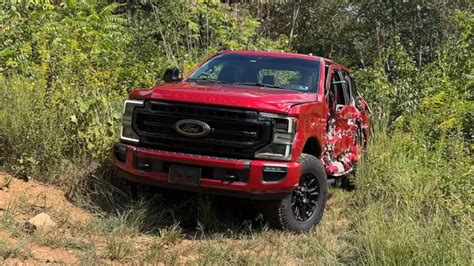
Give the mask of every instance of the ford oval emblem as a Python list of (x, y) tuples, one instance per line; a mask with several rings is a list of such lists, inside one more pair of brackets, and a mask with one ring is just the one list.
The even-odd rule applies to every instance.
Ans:
[(184, 136), (191, 137), (203, 137), (207, 135), (211, 132), (211, 127), (206, 123), (202, 121), (191, 119), (185, 119), (178, 121), (175, 125), (175, 130), (180, 134)]

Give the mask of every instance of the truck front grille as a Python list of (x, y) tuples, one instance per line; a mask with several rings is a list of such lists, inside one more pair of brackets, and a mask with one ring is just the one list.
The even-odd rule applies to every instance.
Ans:
[[(140, 138), (140, 146), (168, 151), (189, 153), (193, 154), (226, 157), (231, 158), (240, 158), (253, 159), (255, 151), (270, 143), (271, 139), (273, 126), (270, 121), (264, 121), (258, 120), (258, 114), (256, 111), (235, 109), (191, 104), (154, 101), (146, 101), (144, 108), (135, 109), (133, 120), (133, 127)], [(211, 133), (204, 137), (188, 137), (178, 134), (175, 128), (177, 122), (184, 119), (195, 119), (207, 123), (212, 129)]]

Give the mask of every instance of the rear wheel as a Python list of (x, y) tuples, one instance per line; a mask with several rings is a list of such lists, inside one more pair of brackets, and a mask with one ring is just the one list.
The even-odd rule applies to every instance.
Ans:
[(273, 226), (280, 229), (299, 233), (309, 231), (311, 228), (319, 223), (323, 214), (327, 198), (328, 191), (327, 178), (325, 170), (321, 161), (312, 155), (306, 154), (302, 154), (298, 160), (302, 167), (299, 186), (290, 194), (279, 200), (265, 203), (264, 210), (264, 215), (267, 221)]

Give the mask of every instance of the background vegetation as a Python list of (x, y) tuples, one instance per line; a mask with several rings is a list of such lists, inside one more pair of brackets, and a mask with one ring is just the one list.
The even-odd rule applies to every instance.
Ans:
[[(310, 260), (315, 253), (325, 254), (327, 263), (412, 264), (419, 263), (472, 264), (473, 244), (473, 135), (474, 113), (473, 96), (474, 59), (473, 34), (474, 18), (471, 1), (335, 1), (302, 0), (288, 1), (248, 1), (80, 0), (7, 0), (0, 3), (0, 164), (6, 170), (20, 177), (56, 184), (71, 190), (70, 197), (101, 215), (106, 211), (123, 214), (127, 212), (130, 194), (118, 190), (106, 182), (110, 176), (110, 148), (116, 140), (122, 102), (131, 88), (151, 86), (159, 82), (165, 68), (176, 65), (188, 71), (200, 60), (213, 52), (224, 49), (267, 49), (311, 53), (331, 58), (352, 67), (359, 89), (369, 101), (377, 127), (375, 136), (360, 167), (356, 180), (357, 190), (339, 197), (351, 205), (343, 211), (351, 224), (341, 236), (345, 247), (330, 251), (316, 242), (322, 236), (315, 232), (304, 238), (308, 252), (296, 257)], [(200, 224), (216, 223), (207, 215), (201, 215)], [(288, 252), (296, 252), (297, 248), (284, 245)]]

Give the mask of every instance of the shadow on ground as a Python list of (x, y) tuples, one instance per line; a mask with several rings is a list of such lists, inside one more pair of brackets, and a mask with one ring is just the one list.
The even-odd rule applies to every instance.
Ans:
[(221, 233), (228, 234), (263, 231), (266, 226), (260, 211), (260, 205), (258, 201), (236, 198), (203, 194), (165, 189), (154, 186), (127, 181), (119, 178), (107, 170), (100, 175), (93, 174), (70, 189), (67, 196), (73, 203), (87, 209), (98, 216), (105, 219), (112, 218), (120, 219), (124, 224), (133, 227), (146, 234), (159, 234), (161, 229), (167, 228), (178, 225), (188, 237), (192, 238), (199, 234)]

